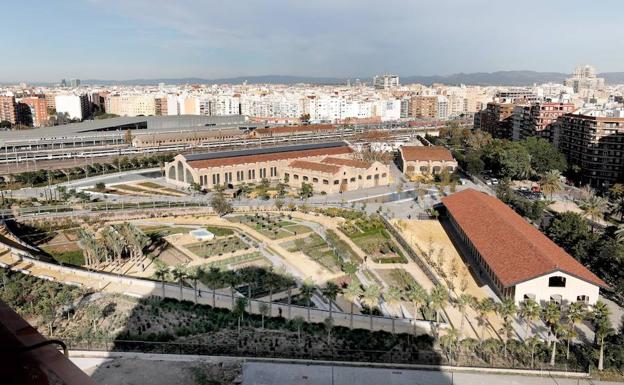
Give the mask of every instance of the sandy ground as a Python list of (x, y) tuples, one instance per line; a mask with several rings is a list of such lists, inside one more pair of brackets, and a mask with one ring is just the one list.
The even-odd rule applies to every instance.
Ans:
[[(466, 286), (464, 291), (480, 300), (492, 296), (483, 283), (477, 282), (469, 271), (469, 267), (459, 254), (439, 221), (433, 220), (396, 220), (392, 221), (407, 241), (418, 254), (420, 249), (426, 252), (433, 251), (433, 261), (443, 261), (444, 269), (449, 276), (453, 262), (457, 268), (457, 276), (454, 280), (455, 292), (461, 295), (463, 286)], [(473, 309), (468, 309), (464, 329), (465, 335), (476, 338), (481, 329), (477, 324), (476, 313)], [(461, 323), (461, 313), (448, 305), (447, 312), (454, 326), (458, 328)], [(493, 328), (498, 330), (502, 325), (501, 321), (496, 315), (492, 314), (488, 317)], [(494, 337), (493, 331), (488, 328), (486, 337)]]

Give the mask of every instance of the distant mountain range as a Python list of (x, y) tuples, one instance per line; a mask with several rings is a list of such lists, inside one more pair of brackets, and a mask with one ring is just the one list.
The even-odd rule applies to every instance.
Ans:
[[(449, 85), (465, 84), (476, 85), (499, 85), (522, 86), (551, 82), (560, 83), (572, 75), (556, 72), (516, 71), (499, 71), (495, 72), (460, 73), (449, 75), (415, 76), (401, 76), (401, 84), (418, 83), (428, 85), (435, 83), (441, 83)], [(349, 78), (327, 77), (290, 76), (280, 75), (265, 75), (263, 76), (244, 76), (216, 79), (208, 79), (192, 77), (186, 78), (139, 79), (123, 80), (110, 80), (88, 79), (82, 80), (82, 84), (113, 85), (156, 85), (160, 83), (177, 85), (184, 84), (240, 84), (246, 81), (251, 84), (294, 84), (299, 83), (322, 84), (346, 84)], [(597, 75), (604, 78), (608, 84), (624, 84), (624, 72), (610, 72)], [(361, 77), (362, 82), (371, 83), (373, 78)], [(356, 78), (354, 77), (350, 79), (353, 84)], [(36, 84), (51, 85), (43, 83)]]

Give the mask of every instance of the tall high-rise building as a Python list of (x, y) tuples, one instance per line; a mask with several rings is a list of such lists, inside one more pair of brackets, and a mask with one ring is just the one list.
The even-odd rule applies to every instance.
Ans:
[(505, 103), (491, 102), (487, 104), (486, 109), (479, 112), (480, 116), (479, 117), (480, 126), (478, 128), (490, 133), (494, 138), (507, 139), (512, 139), (513, 133), (513, 115), (516, 104), (512, 103)]
[(48, 111), (46, 99), (43, 97), (30, 97), (26, 98), (21, 98), (18, 104), (25, 107), (20, 111), (18, 111), (19, 119), (23, 124), (29, 125), (35, 127), (41, 127), (46, 125), (48, 121)]
[(570, 166), (577, 166), (580, 170), (582, 181), (598, 187), (606, 187), (624, 178), (624, 109), (616, 109), (614, 110), (582, 110), (561, 116), (555, 128), (555, 144), (566, 157)]
[(12, 124), (16, 124), (18, 120), (17, 117), (17, 106), (16, 101), (14, 96), (0, 96), (0, 121), (7, 121)]
[(513, 129), (512, 140), (522, 140), (528, 137), (540, 137), (552, 141), (553, 127), (559, 117), (567, 113), (573, 112), (575, 108), (574, 104), (570, 103), (548, 102), (540, 102), (527, 105), (517, 105), (514, 110), (512, 119)]
[(55, 98), (56, 113), (67, 113), (70, 119), (82, 120), (89, 116), (90, 113), (89, 102), (87, 95), (78, 95), (71, 94), (67, 95), (56, 95)]
[(394, 88), (400, 86), (400, 81), (398, 75), (385, 74), (383, 75), (377, 75), (373, 77), (373, 86), (377, 89), (389, 89)]
[(598, 78), (594, 67), (589, 65), (576, 67), (572, 77), (565, 80), (565, 85), (573, 88), (574, 92), (583, 96), (588, 96), (592, 91), (596, 91), (604, 89), (604, 78)]

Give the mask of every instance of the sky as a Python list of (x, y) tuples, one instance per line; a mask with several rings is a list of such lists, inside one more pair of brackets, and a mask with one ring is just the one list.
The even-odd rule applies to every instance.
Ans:
[(212, 79), (240, 76), (269, 75), (289, 75), (349, 78), (368, 77), (378, 73), (395, 73), (401, 75), (443, 75), (464, 72), (489, 72), (503, 70), (532, 70), (570, 73), (578, 64), (594, 64), (599, 72), (624, 71), (624, 25), (621, 21), (624, 5), (622, 0), (526, 0), (521, 2), (500, 0), (86, 0), (3, 0), (1, 6), (3, 36), (0, 63), (0, 81), (57, 82), (62, 78), (121, 80), (131, 79), (197, 77)]

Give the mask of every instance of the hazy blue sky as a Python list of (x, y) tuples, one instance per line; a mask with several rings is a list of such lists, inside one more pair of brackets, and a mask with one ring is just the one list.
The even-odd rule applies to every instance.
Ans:
[(624, 0), (526, 0), (521, 2), (502, 0), (216, 0), (19, 0), (2, 2), (3, 55), (0, 59), (0, 81), (56, 81), (65, 77), (116, 79), (195, 76), (208, 78), (272, 74), (349, 77), (362, 77), (381, 72), (393, 72), (402, 75), (423, 75), (520, 69), (568, 72), (577, 64), (593, 64), (601, 71), (624, 71), (624, 25), (620, 16), (624, 13)]

